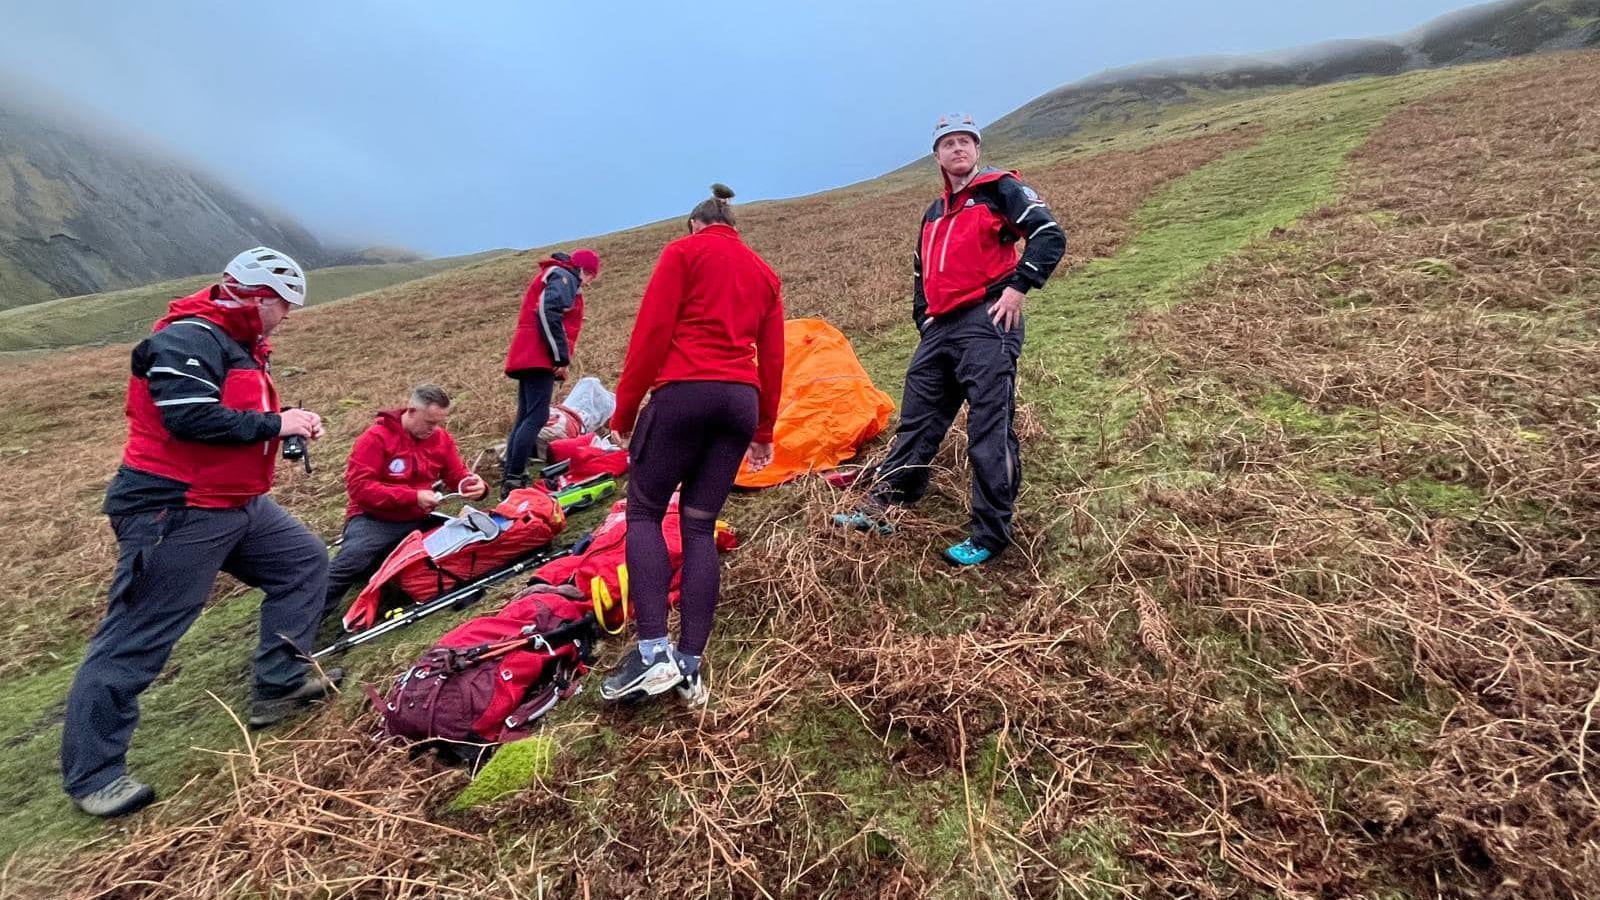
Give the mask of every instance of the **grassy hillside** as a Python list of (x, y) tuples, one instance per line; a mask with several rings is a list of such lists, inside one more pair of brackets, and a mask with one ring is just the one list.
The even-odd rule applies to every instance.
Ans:
[[(173, 298), (183, 296), (215, 282), (215, 273), (163, 282), (125, 290), (56, 299), (0, 312), (0, 352), (31, 350), (130, 340), (145, 334)], [(496, 250), (454, 257), (374, 264), (340, 266), (310, 270), (308, 305), (317, 305), (496, 258), (513, 251)]]
[[(726, 513), (745, 540), (728, 560), (707, 711), (605, 709), (588, 690), (549, 722), (550, 771), (508, 757), (458, 805), (469, 777), (370, 743), (373, 719), (357, 689), (297, 730), (245, 737), (226, 710), (244, 704), (256, 596), (226, 582), (146, 699), (132, 765), (173, 799), (123, 826), (73, 816), (54, 775), (64, 690), (100, 610), (115, 546), (96, 506), (119, 453), (126, 347), (76, 350), (0, 371), (8, 418), (0, 483), (19, 525), (0, 539), (0, 563), (14, 578), (0, 635), (0, 789), (13, 803), (0, 817), (0, 895), (163, 896), (172, 885), (199, 896), (1257, 897), (1573, 897), (1594, 883), (1600, 599), (1590, 536), (1600, 529), (1597, 468), (1600, 121), (1587, 89), (1600, 80), (1600, 54), (1586, 53), (1343, 83), (1195, 111), (1091, 145), (1041, 144), (1013, 164), (1051, 201), (1071, 236), (1069, 262), (1029, 303), (1018, 421), (1027, 471), (1014, 550), (984, 573), (950, 573), (936, 558), (964, 523), (965, 454), (947, 445), (930, 496), (889, 540), (837, 536), (823, 523), (850, 499), (810, 481), (733, 499)], [(515, 404), (498, 368), (533, 252), (389, 288), (295, 318), (276, 345), (283, 389), (330, 416), (319, 460), (339, 460), (375, 409), (425, 377), (458, 397), (452, 427), (467, 452), (501, 439)], [(823, 315), (847, 330), (879, 385), (894, 392), (916, 337), (908, 324), (907, 247), (937, 178), (930, 171), (747, 210), (740, 228), (784, 277), (791, 315)], [(607, 273), (592, 289), (578, 368), (614, 381), (639, 293), (659, 248), (679, 231), (672, 222), (597, 238)], [(324, 534), (334, 534), (344, 502), (335, 464), (312, 476), (285, 470), (275, 496)], [(387, 680), (451, 623), (436, 622), (350, 655), (351, 682)]]
[(986, 128), (986, 138), (996, 147), (1022, 145), (1031, 141), (1093, 136), (1158, 121), (1165, 111), (1176, 106), (1203, 105), (1368, 76), (1393, 75), (1418, 69), (1444, 67), (1551, 50), (1600, 45), (1600, 0), (1501, 0), (1460, 10), (1423, 24), (1410, 34), (1389, 38), (1334, 40), (1311, 46), (1246, 56), (1215, 56), (1152, 62), (1103, 73), (1057, 89), (1029, 102)]

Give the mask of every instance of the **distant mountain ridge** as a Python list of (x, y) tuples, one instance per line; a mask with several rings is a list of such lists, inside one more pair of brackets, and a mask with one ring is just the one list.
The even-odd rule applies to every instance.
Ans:
[(1449, 13), (1406, 33), (1388, 38), (1333, 40), (1298, 48), (1259, 54), (1203, 56), (1151, 62), (1108, 70), (1046, 93), (984, 128), (986, 141), (1009, 143), (1064, 137), (1098, 124), (1126, 125), (1139, 115), (1221, 94), (1318, 85), (1351, 78), (1384, 75), (1566, 49), (1600, 46), (1600, 0), (1501, 0)]
[(0, 310), (62, 296), (90, 293), (216, 270), (237, 251), (261, 243), (287, 252), (308, 268), (332, 264), (350, 251), (328, 248), (301, 225), (250, 200), (206, 174), (130, 139), (117, 138), (53, 109), (30, 87), (11, 79), (0, 82)]

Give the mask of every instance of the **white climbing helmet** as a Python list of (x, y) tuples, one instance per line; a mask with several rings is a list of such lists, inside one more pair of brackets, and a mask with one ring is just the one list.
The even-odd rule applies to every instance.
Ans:
[(982, 140), (981, 133), (970, 115), (949, 115), (941, 116), (933, 131), (933, 148), (937, 149), (939, 141), (946, 135), (957, 133), (966, 133), (972, 135), (974, 141), (980, 144)]
[(294, 306), (304, 306), (306, 293), (306, 277), (300, 266), (286, 254), (266, 247), (257, 247), (238, 254), (225, 268), (224, 274), (231, 277), (241, 285), (267, 287), (275, 292), (285, 301)]

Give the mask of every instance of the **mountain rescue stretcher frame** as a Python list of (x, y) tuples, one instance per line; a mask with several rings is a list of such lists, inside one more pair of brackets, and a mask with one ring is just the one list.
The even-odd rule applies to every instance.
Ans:
[[(547, 545), (431, 599), (396, 612), (377, 625), (344, 637), (311, 655), (312, 660), (319, 660), (347, 652), (351, 649), (408, 626), (441, 611), (466, 609), (486, 596), (488, 587), (568, 555), (583, 552), (590, 538), (586, 536), (570, 546), (554, 550)], [(589, 508), (615, 494), (619, 488), (614, 476), (601, 475), (570, 486), (552, 494), (564, 513)]]

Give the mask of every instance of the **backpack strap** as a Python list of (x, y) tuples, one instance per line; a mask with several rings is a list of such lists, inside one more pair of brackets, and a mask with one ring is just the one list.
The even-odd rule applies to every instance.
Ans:
[(554, 667), (551, 675), (540, 689), (531, 694), (506, 717), (498, 740), (503, 743), (530, 737), (539, 719), (563, 700), (575, 695), (582, 690), (578, 680), (586, 669), (578, 659), (572, 645), (564, 645), (554, 657)]

